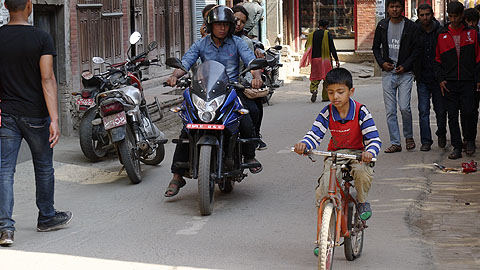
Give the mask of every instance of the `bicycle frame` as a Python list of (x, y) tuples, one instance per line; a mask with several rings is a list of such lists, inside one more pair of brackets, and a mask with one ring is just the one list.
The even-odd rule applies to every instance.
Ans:
[(350, 181), (345, 181), (344, 185), (344, 189), (342, 189), (337, 179), (336, 173), (339, 166), (337, 163), (337, 155), (332, 155), (332, 164), (330, 168), (330, 177), (329, 182), (328, 195), (322, 198), (319, 204), (317, 220), (317, 239), (319, 239), (320, 228), (322, 221), (322, 216), (325, 203), (332, 202), (335, 209), (336, 215), (336, 233), (335, 246), (340, 246), (340, 237), (350, 237), (350, 232), (347, 227), (348, 221), (347, 222), (348, 214), (348, 206), (349, 202), (354, 202), (355, 206), (357, 202), (349, 192), (351, 185)]

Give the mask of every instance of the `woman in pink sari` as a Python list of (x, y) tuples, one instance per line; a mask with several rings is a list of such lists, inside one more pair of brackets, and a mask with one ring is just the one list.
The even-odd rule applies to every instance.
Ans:
[[(316, 101), (320, 81), (325, 79), (325, 75), (332, 69), (332, 64), (331, 57), (332, 55), (336, 62), (336, 67), (339, 67), (340, 65), (336, 50), (334, 45), (332, 36), (328, 30), (326, 30), (329, 21), (323, 19), (319, 21), (319, 29), (310, 34), (309, 34), (306, 46), (306, 57), (310, 56), (311, 58), (310, 91), (312, 95), (311, 99), (312, 103)], [(322, 101), (328, 101), (328, 96), (325, 88), (323, 86), (322, 97)], [(302, 59), (304, 64), (308, 65), (308, 59)]]

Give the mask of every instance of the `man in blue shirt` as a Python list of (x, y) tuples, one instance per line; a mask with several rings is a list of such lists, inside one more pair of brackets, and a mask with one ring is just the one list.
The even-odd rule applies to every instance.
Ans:
[[(233, 11), (229, 8), (225, 6), (216, 6), (207, 14), (207, 30), (211, 34), (195, 42), (185, 54), (182, 60), (182, 65), (188, 71), (196, 62), (200, 58), (202, 62), (212, 60), (222, 63), (226, 68), (227, 75), (231, 81), (237, 81), (240, 67), (240, 57), (243, 62), (248, 64), (255, 59), (255, 55), (248, 47), (241, 37), (233, 36), (235, 29), (235, 19)], [(184, 144), (177, 144), (174, 155), (171, 169), (173, 177), (165, 193), (165, 197), (170, 197), (175, 196), (186, 183), (182, 176), (185, 174), (185, 169), (176, 167), (175, 162), (187, 162), (189, 158), (189, 152), (188, 145)], [(248, 138), (252, 138), (256, 137), (255, 128), (249, 115), (245, 115), (242, 119), (240, 125), (240, 131), (241, 137)], [(246, 163), (255, 163), (259, 162), (255, 158), (255, 145), (246, 143), (244, 151), (244, 159)], [(183, 76), (186, 72), (180, 69), (175, 69), (173, 73), (166, 82), (171, 86), (175, 86), (178, 79)], [(257, 70), (252, 72), (254, 78), (251, 83), (253, 88), (260, 88), (263, 83), (261, 79), (261, 71)], [(251, 173), (259, 173), (262, 169), (261, 166), (256, 168), (250, 168)], [(180, 138), (189, 138), (183, 129)]]

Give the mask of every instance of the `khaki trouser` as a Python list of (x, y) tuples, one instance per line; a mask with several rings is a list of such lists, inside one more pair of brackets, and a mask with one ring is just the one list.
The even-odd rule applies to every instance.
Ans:
[[(318, 91), (318, 87), (321, 81), (317, 80), (312, 80), (310, 86), (310, 91), (311, 93), (316, 92)], [(328, 95), (328, 94), (325, 83), (323, 83), (322, 86), (322, 101), (326, 101), (329, 100)]]
[[(350, 164), (351, 169), (350, 173), (354, 180), (354, 185), (357, 192), (357, 198), (356, 198), (359, 203), (364, 203), (366, 201), (373, 177), (374, 172), (373, 168), (366, 164), (355, 160), (345, 159), (337, 159), (337, 165)], [(328, 195), (328, 191), (330, 174), (330, 167), (332, 163), (332, 157), (327, 157), (324, 161), (324, 168), (322, 174), (318, 180), (318, 185), (316, 189), (316, 200), (319, 202), (324, 196)], [(349, 150), (348, 149), (335, 151), (340, 153), (357, 154), (362, 152), (358, 150)], [(340, 181), (342, 180), (342, 176), (341, 169), (337, 167), (337, 180)]]

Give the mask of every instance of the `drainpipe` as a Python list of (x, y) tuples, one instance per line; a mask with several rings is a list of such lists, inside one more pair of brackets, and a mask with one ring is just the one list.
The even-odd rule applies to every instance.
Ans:
[(196, 40), (196, 31), (197, 27), (196, 18), (196, 0), (191, 0), (190, 3), (191, 7), (190, 8), (191, 15), (190, 13), (191, 19), (191, 41), (189, 46), (195, 42)]

